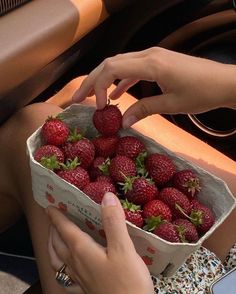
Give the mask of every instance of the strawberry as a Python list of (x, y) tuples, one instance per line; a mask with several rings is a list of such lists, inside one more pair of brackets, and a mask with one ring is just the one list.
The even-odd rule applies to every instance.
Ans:
[(115, 186), (112, 184), (105, 182), (101, 182), (103, 181), (97, 182), (91, 182), (87, 185), (84, 187), (83, 192), (88, 196), (94, 201), (99, 204), (101, 203), (103, 197), (106, 192), (111, 192), (115, 194), (116, 192)]
[(215, 222), (215, 218), (213, 213), (210, 208), (209, 208), (202, 204), (198, 202), (191, 202), (192, 208), (190, 215), (190, 219), (191, 221), (196, 227), (198, 231), (201, 235), (207, 232), (212, 226)]
[(92, 181), (96, 180), (97, 177), (103, 175), (109, 175), (108, 166), (110, 162), (103, 157), (96, 157), (93, 161), (91, 165), (90, 164), (89, 173), (90, 177)]
[(198, 233), (195, 226), (189, 221), (189, 220), (180, 218), (175, 220), (172, 223), (174, 224), (180, 238), (181, 242), (197, 242), (199, 238)]
[(173, 186), (182, 192), (189, 197), (194, 197), (197, 195), (201, 188), (200, 185), (200, 181), (199, 179), (193, 171), (189, 169), (184, 169), (186, 170), (182, 170), (175, 173), (173, 177)]
[(97, 177), (96, 180), (98, 182), (103, 181), (101, 182), (106, 182), (111, 184), (115, 184), (114, 183), (111, 177), (109, 177), (111, 176), (101, 175)]
[(202, 205), (200, 201), (198, 199), (194, 198), (190, 198), (190, 202), (191, 210), (194, 209), (195, 209)]
[(143, 215), (144, 219), (149, 219), (153, 217), (158, 217), (161, 219), (159, 220), (164, 220), (171, 221), (172, 219), (172, 214), (170, 208), (163, 202), (157, 199), (155, 199), (146, 203), (143, 208)]
[(66, 165), (63, 166), (64, 169), (59, 171), (57, 174), (60, 177), (71, 184), (75, 186), (79, 189), (82, 190), (89, 182), (90, 181), (88, 172), (83, 168), (79, 166), (78, 165), (77, 161), (78, 162), (77, 158), (73, 161), (68, 161)]
[(112, 136), (118, 133), (122, 126), (122, 115), (119, 109), (116, 105), (113, 105), (107, 104), (103, 109), (99, 110), (98, 109), (94, 112), (93, 117), (93, 123), (95, 127), (102, 135), (107, 136)]
[(126, 136), (119, 138), (116, 150), (116, 154), (119, 155), (124, 155), (134, 160), (136, 159), (139, 154), (145, 152), (146, 150), (144, 143), (139, 139), (133, 136)]
[(150, 201), (157, 197), (158, 193), (158, 190), (154, 183), (149, 179), (144, 178), (146, 177), (136, 177), (132, 179), (128, 178), (127, 177), (125, 184), (124, 183), (125, 196), (129, 201), (135, 204), (139, 205), (143, 205), (149, 201)]
[(68, 137), (69, 133), (69, 129), (65, 122), (62, 121), (59, 117), (49, 117), (43, 125), (41, 130), (41, 134), (42, 138), (45, 143), (45, 144), (54, 145), (56, 146), (63, 145), (66, 141)]
[(167, 183), (171, 179), (175, 172), (175, 166), (171, 159), (167, 156), (163, 154), (155, 153), (153, 153), (148, 156), (146, 160), (146, 168), (150, 177), (152, 178), (157, 185), (163, 185)]
[(120, 155), (117, 155), (111, 160), (109, 168), (109, 172), (112, 179), (116, 182), (123, 182), (125, 181), (125, 177), (132, 177), (136, 175), (136, 167), (134, 161), (132, 160), (128, 157)]
[(187, 196), (180, 191), (173, 187), (165, 187), (167, 188), (163, 188), (159, 193), (159, 199), (163, 201), (165, 203), (171, 208), (173, 216), (176, 218), (183, 217), (183, 212), (188, 215), (189, 215), (191, 208), (190, 202)]
[(153, 233), (161, 238), (170, 242), (180, 242), (180, 239), (174, 225), (172, 223), (164, 222), (163, 222), (155, 229)]
[(37, 161), (46, 168), (50, 169), (51, 170), (55, 170), (60, 169), (60, 163), (64, 163), (64, 155), (62, 151), (57, 147), (53, 145), (43, 145), (36, 150), (34, 154), (34, 159)]
[(142, 228), (144, 223), (142, 215), (141, 207), (132, 203), (127, 200), (121, 200), (122, 207), (123, 207), (126, 219), (128, 221), (132, 223), (138, 227)]
[(93, 143), (95, 148), (95, 152), (96, 156), (100, 156), (105, 157), (105, 158), (110, 157), (110, 158), (114, 156), (119, 138), (118, 136), (111, 136), (107, 137), (101, 136), (93, 139), (92, 138), (92, 143)]
[(93, 160), (95, 155), (95, 151), (94, 146), (90, 140), (84, 137), (79, 138), (81, 139), (75, 139), (75, 141), (70, 142), (66, 142), (62, 148), (64, 152), (67, 161), (68, 159), (73, 160), (77, 157), (79, 160), (80, 166), (86, 169), (87, 170), (91, 164)]

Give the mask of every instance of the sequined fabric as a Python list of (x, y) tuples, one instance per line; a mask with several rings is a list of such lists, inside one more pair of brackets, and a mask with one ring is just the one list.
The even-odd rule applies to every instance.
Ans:
[(236, 243), (231, 249), (224, 263), (213, 253), (203, 247), (201, 247), (187, 259), (185, 263), (181, 266), (174, 276), (170, 277), (158, 277), (160, 278), (152, 277), (152, 279), (154, 284), (155, 294), (203, 294), (208, 292), (208, 289), (212, 282), (219, 278), (232, 268), (236, 266)]

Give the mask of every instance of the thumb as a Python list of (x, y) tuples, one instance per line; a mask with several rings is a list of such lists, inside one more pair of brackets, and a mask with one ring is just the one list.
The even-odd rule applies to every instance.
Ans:
[(129, 127), (140, 120), (148, 116), (159, 113), (166, 113), (172, 114), (176, 113), (177, 108), (176, 110), (175, 100), (173, 94), (161, 94), (163, 95), (154, 96), (143, 98), (132, 105), (127, 109), (123, 115), (123, 128), (125, 129)]
[(113, 193), (107, 192), (104, 196), (102, 202), (102, 219), (104, 230), (106, 235), (107, 243), (107, 249), (109, 254), (113, 251), (118, 251), (127, 252), (127, 250), (134, 249), (134, 246), (130, 237), (128, 233), (127, 227), (126, 225), (124, 212), (119, 200)]

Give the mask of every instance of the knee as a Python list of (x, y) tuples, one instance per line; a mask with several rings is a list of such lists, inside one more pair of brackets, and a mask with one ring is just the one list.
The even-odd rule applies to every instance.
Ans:
[(27, 129), (31, 131), (32, 131), (42, 125), (49, 116), (54, 116), (58, 114), (58, 113), (62, 111), (62, 109), (56, 105), (47, 103), (36, 103), (27, 106), (18, 111), (13, 117), (14, 123), (20, 125), (21, 129), (25, 127)]
[(53, 116), (57, 114), (63, 110), (55, 105), (47, 103), (36, 103), (27, 106), (21, 109), (14, 114), (12, 116), (2, 127), (0, 133), (0, 138), (8, 137), (13, 138), (10, 140), (19, 140), (23, 141), (30, 135), (39, 127), (44, 123), (48, 116)]
[(47, 103), (33, 103), (35, 104), (31, 104), (23, 108), (16, 113), (16, 116), (19, 116), (19, 119), (28, 120), (32, 119), (32, 120), (37, 122), (38, 121), (44, 120), (49, 116), (53, 116), (57, 114), (62, 111), (62, 109), (56, 105)]

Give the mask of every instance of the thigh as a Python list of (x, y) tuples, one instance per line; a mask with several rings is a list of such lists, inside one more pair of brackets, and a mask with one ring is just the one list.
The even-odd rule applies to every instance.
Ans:
[(29, 160), (26, 151), (26, 140), (50, 115), (55, 115), (62, 110), (55, 105), (46, 103), (38, 103), (27, 106), (16, 113), (0, 128), (0, 142), (3, 142), (0, 152), (1, 165), (0, 166), (1, 186), (0, 191), (11, 196), (22, 204), (23, 208), (26, 208), (25, 196), (31, 187), (31, 182), (29, 166)]
[(31, 178), (29, 164), (29, 159), (26, 152), (26, 139), (41, 125), (42, 125), (47, 117), (53, 115), (55, 115), (62, 110), (57, 106), (45, 103), (41, 103), (28, 106), (18, 112), (2, 127), (1, 133), (1, 137), (5, 139), (4, 147), (1, 152), (4, 162), (4, 169), (6, 169), (8, 176), (3, 179), (6, 180), (5, 189), (9, 189), (14, 198), (18, 200), (21, 205), (27, 219), (30, 231), (42, 287), (44, 293), (50, 294), (59, 293), (57, 294), (65, 293), (64, 289), (55, 282), (55, 274), (50, 265), (47, 244), (49, 224), (45, 211), (33, 199), (31, 184)]

